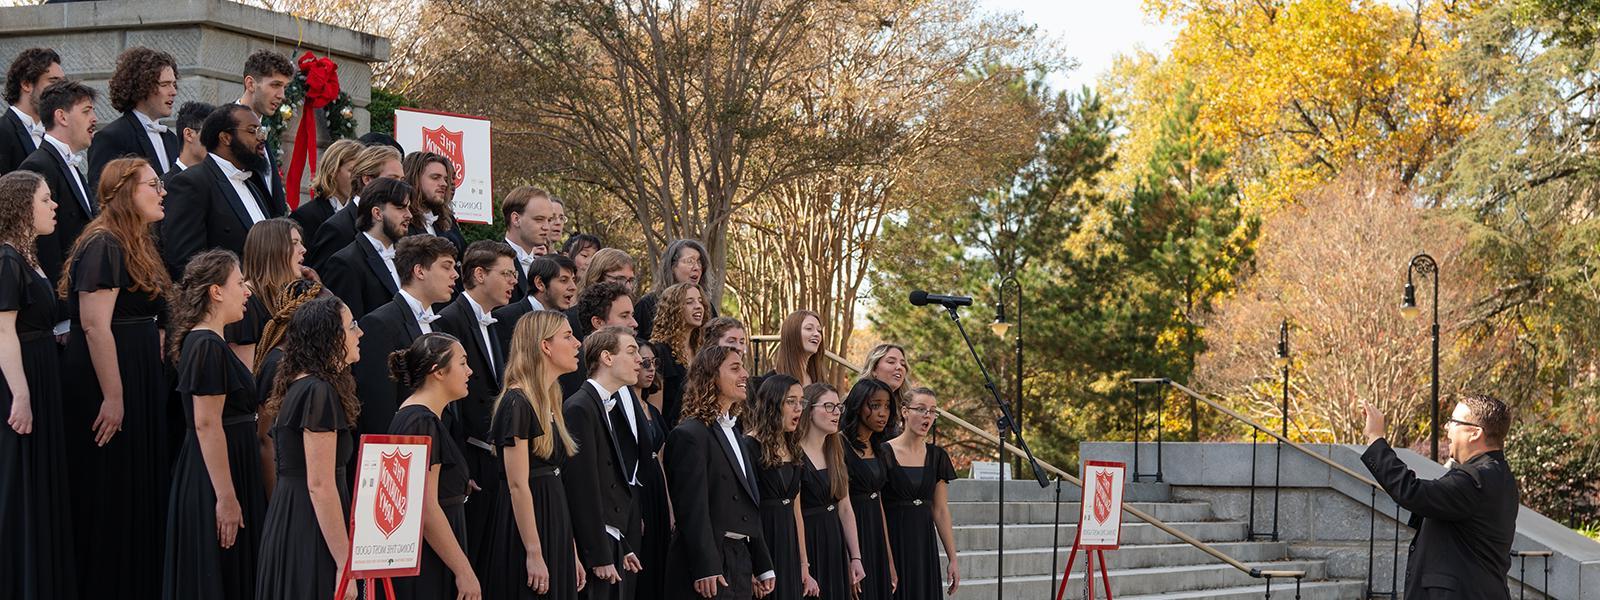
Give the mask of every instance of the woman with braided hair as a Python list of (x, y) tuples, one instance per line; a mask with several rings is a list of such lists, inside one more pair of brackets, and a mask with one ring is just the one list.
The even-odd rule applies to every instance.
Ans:
[(96, 576), (82, 579), (84, 597), (157, 597), (161, 588), (161, 565), (171, 466), (167, 429), (170, 389), (164, 368), (157, 316), (165, 312), (171, 280), (159, 254), (152, 226), (163, 219), (164, 185), (147, 161), (139, 157), (109, 161), (98, 179), (99, 212), (74, 243), (58, 286), (58, 294), (66, 299), (71, 326), (62, 360), (63, 396), (66, 400), (76, 488), (73, 492), (79, 564), (96, 566)]
[(177, 391), (182, 395), (187, 431), (173, 471), (174, 481), (170, 495), (163, 575), (163, 598), (208, 599), (240, 598), (253, 595), (259, 530), (266, 507), (257, 451), (256, 422), (257, 396), (251, 373), (222, 336), (224, 327), (243, 318), (250, 295), (236, 256), (231, 251), (215, 248), (191, 257), (173, 299), (167, 340), (172, 363), (177, 365)]
[[(260, 340), (255, 348), (254, 369), (257, 398), (264, 402), (269, 397), (278, 368), (283, 358), (282, 346), (290, 319), (299, 307), (312, 300), (331, 293), (325, 291), (321, 284), (312, 280), (302, 279), (291, 282), (274, 294), (278, 299), (275, 304), (277, 308), (263, 328)], [(276, 414), (263, 409), (257, 422), (257, 437), (265, 492), (270, 496), (273, 490), (276, 472), (274, 442), (270, 434), (270, 428)]]
[(300, 226), (290, 218), (281, 217), (261, 221), (250, 228), (244, 245), (241, 265), (246, 284), (252, 293), (248, 301), (244, 318), (227, 326), (223, 336), (248, 368), (255, 370), (259, 344), (266, 324), (278, 310), (282, 291), (289, 284), (306, 276), (315, 277), (315, 273), (303, 267), (306, 250)]

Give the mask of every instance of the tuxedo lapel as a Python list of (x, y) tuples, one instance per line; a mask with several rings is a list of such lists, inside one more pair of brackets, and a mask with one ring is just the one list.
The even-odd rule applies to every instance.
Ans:
[[(358, 246), (366, 260), (367, 266), (384, 286), (390, 294), (398, 294), (399, 290), (395, 281), (386, 264), (375, 248), (362, 236), (358, 232), (356, 241), (360, 242)], [(420, 329), (418, 335), (420, 336)]]
[(585, 387), (589, 389), (594, 400), (597, 419), (604, 422), (599, 425), (606, 432), (614, 453), (617, 458), (615, 462), (621, 480), (625, 483), (630, 482), (632, 478), (628, 475), (623, 459), (623, 455), (615, 428), (611, 423), (610, 413), (605, 406), (605, 401), (609, 398), (602, 398), (598, 389), (593, 385), (586, 382)]
[[(401, 321), (409, 337), (404, 342), (402, 348), (409, 347), (411, 343), (423, 335), (422, 331), (414, 313), (412, 311), (409, 303), (400, 295), (396, 291), (393, 302), (401, 309), (402, 315)], [(385, 278), (387, 278), (386, 271), (385, 272)]]
[[(160, 156), (150, 141), (147, 133), (138, 117), (131, 112), (125, 112), (119, 121), (126, 121), (125, 127), (131, 131), (131, 135), (137, 142), (143, 155), (149, 158), (149, 162), (158, 169), (158, 175), (167, 173), (174, 167), (170, 164), (160, 165)], [(172, 156), (169, 151), (168, 157)]]
[[(738, 475), (742, 486), (753, 501), (759, 503), (759, 497), (750, 476), (753, 470), (749, 464), (742, 464), (738, 455), (734, 450), (719, 424), (714, 423), (709, 425), (704, 425), (709, 430), (710, 434), (717, 442), (734, 473)], [(739, 435), (736, 427), (735, 436)]]
[[(87, 217), (92, 219), (95, 214), (93, 203), (83, 194), (87, 192), (87, 183), (81, 179), (75, 169), (67, 164), (66, 160), (53, 144), (46, 143), (41, 144), (55, 161), (61, 175), (65, 179), (66, 186), (75, 198)], [(80, 182), (86, 187), (81, 194), (78, 187), (74, 182)]]
[(207, 170), (217, 191), (227, 200), (243, 228), (247, 230), (253, 223), (248, 211), (236, 191), (231, 182), (214, 159), (208, 156), (205, 162)]
[[(493, 348), (487, 345), (472, 308), (465, 293), (463, 293), (454, 302), (460, 305), (460, 312), (468, 322), (463, 323), (464, 328), (462, 332), (468, 337), (472, 338), (472, 342), (477, 349), (485, 367), (490, 371), (489, 375), (492, 380), (498, 380), (498, 360), (493, 352)], [(493, 340), (494, 336), (492, 330), (489, 337)]]
[(165, 148), (168, 162), (165, 166), (167, 174), (173, 173), (177, 171), (176, 162), (181, 151), (181, 145), (175, 133), (170, 128), (169, 131), (159, 134)]
[(28, 127), (22, 122), (20, 117), (8, 107), (3, 109), (4, 117), (12, 126), (13, 133), (20, 147), (27, 151), (18, 156), (18, 161), (37, 150), (37, 146), (34, 143)]

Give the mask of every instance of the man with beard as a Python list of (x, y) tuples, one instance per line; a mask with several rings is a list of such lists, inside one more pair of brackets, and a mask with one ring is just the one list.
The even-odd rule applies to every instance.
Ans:
[[(405, 236), (411, 217), (408, 205), (411, 187), (403, 181), (378, 177), (359, 192), (362, 201), (357, 212), (356, 226), (361, 233), (342, 249), (332, 255), (319, 270), (326, 288), (344, 301), (357, 320), (395, 298), (404, 283), (395, 261), (395, 244)], [(448, 293), (443, 299), (430, 299), (428, 305), (450, 299)]]
[(39, 111), (40, 96), (46, 87), (65, 79), (59, 56), (55, 51), (45, 48), (29, 48), (19, 54), (6, 72), (3, 98), (10, 108), (0, 113), (0, 175), (16, 170), (19, 164), (40, 147), (46, 129)]
[[(293, 64), (284, 55), (262, 48), (248, 56), (244, 65), (243, 74), (244, 90), (237, 103), (249, 107), (261, 118), (276, 114), (284, 101), (285, 91), (296, 70)], [(264, 167), (253, 174), (257, 184), (265, 191), (274, 205), (282, 205), (287, 211), (284, 186), (276, 159), (276, 149), (263, 143), (255, 152), (264, 160)]]
[(406, 181), (414, 187), (410, 206), (412, 217), (409, 234), (425, 233), (442, 237), (451, 241), (456, 247), (458, 256), (465, 252), (466, 242), (454, 217), (450, 202), (454, 180), (454, 170), (449, 159), (442, 155), (430, 152), (414, 152), (404, 158), (403, 165)]
[(168, 53), (144, 47), (132, 47), (120, 54), (108, 86), (111, 103), (123, 115), (100, 130), (89, 150), (87, 172), (91, 188), (96, 187), (102, 168), (112, 160), (129, 155), (144, 157), (160, 177), (176, 169), (174, 162), (181, 150), (177, 135), (156, 121), (172, 114), (177, 93), (176, 60)]
[(256, 222), (285, 215), (281, 205), (269, 201), (253, 174), (267, 167), (267, 160), (260, 154), (265, 134), (255, 113), (244, 105), (228, 104), (212, 112), (202, 124), (201, 140), (210, 154), (201, 163), (174, 176), (167, 184), (169, 191), (166, 203), (166, 215), (161, 224), (163, 258), (174, 278), (180, 277), (190, 257), (204, 250), (221, 247), (242, 256), (246, 234)]

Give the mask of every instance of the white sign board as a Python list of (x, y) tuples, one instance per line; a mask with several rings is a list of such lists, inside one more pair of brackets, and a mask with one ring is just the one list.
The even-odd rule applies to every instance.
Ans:
[(1119, 545), (1125, 470), (1125, 463), (1097, 461), (1085, 461), (1083, 468), (1082, 482), (1083, 492), (1079, 525), (1079, 546), (1089, 549), (1116, 549)]
[(491, 122), (485, 118), (398, 107), (395, 111), (394, 137), (398, 143), (409, 151), (423, 151), (436, 153), (451, 159), (456, 171), (455, 192), (453, 198), (453, 208), (457, 221), (486, 224), (492, 223), (494, 210), (492, 195)]
[(1013, 479), (1011, 466), (1008, 462), (1004, 464), (990, 461), (975, 461), (971, 463), (971, 478), (977, 480), (995, 480), (1003, 478), (1007, 480)]
[(348, 569), (355, 578), (374, 578), (416, 575), (419, 570), (426, 488), (431, 440), (428, 436), (363, 435), (361, 440), (357, 481), (351, 512), (351, 552)]

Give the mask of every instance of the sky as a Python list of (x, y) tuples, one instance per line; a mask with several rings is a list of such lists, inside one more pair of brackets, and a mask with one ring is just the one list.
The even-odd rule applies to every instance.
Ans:
[(1060, 41), (1068, 55), (1079, 63), (1075, 69), (1051, 74), (1047, 81), (1055, 89), (1076, 89), (1082, 85), (1093, 84), (1100, 75), (1109, 69), (1115, 56), (1141, 48), (1164, 54), (1177, 29), (1170, 25), (1158, 23), (1144, 15), (1140, 0), (978, 0), (984, 11), (1020, 13), (1023, 22), (1038, 26), (1042, 35)]

